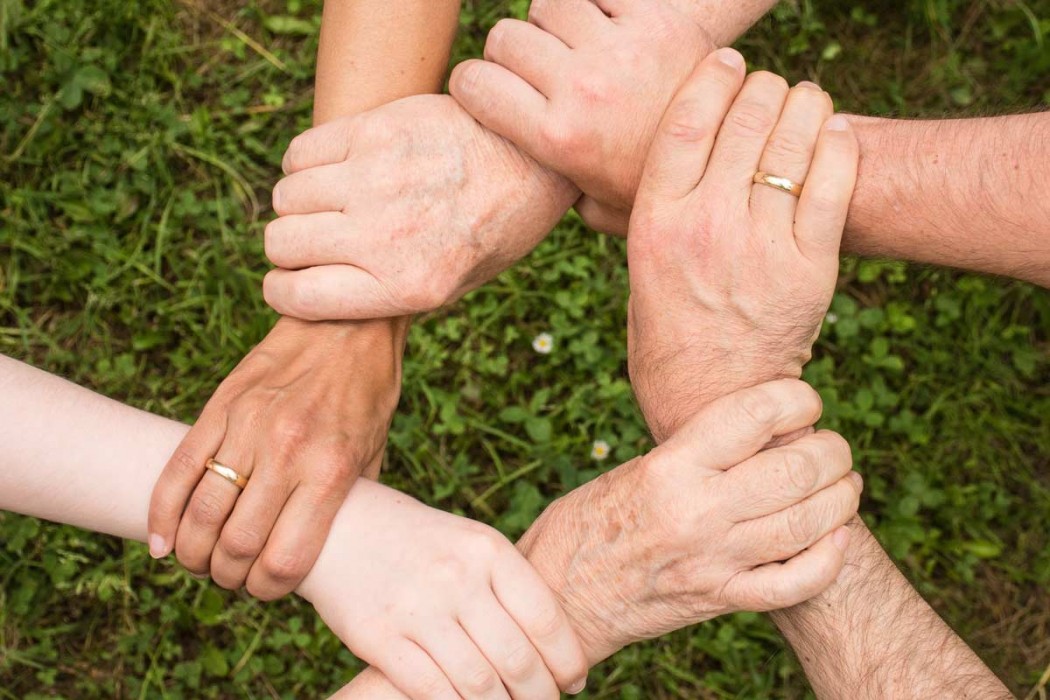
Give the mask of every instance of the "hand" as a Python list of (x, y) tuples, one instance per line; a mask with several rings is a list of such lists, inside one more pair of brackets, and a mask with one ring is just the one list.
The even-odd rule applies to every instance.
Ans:
[[(630, 376), (646, 419), (658, 442), (672, 434), (676, 427), (710, 399), (763, 380), (800, 376), (833, 295), (837, 279), (839, 245), (857, 173), (858, 145), (846, 119), (832, 116), (831, 98), (813, 84), (804, 83), (790, 90), (782, 79), (769, 73), (754, 73), (745, 80), (743, 58), (731, 49), (721, 49), (703, 61), (669, 107), (651, 151), (631, 221), (628, 245), (631, 291), (628, 337)], [(758, 170), (806, 183), (800, 197), (751, 181)]]
[[(193, 574), (209, 574), (223, 588), (235, 589), (245, 585), (254, 597), (269, 601), (292, 591), (308, 572), (322, 546), (336, 512), (359, 474), (377, 477), (388, 430), (400, 391), (401, 359), (407, 322), (397, 321), (362, 324), (310, 324), (285, 317), (220, 386), (167, 465), (154, 488), (149, 515), (150, 549), (154, 556), (167, 556), (173, 546), (180, 562)], [(250, 478), (244, 491), (204, 467), (209, 457)]]
[(348, 503), (336, 518), (327, 544), (299, 591), (350, 650), (385, 673), (402, 692), (419, 700), (496, 698), (529, 700), (559, 697), (558, 689), (580, 691), (588, 669), (583, 652), (566, 616), (550, 589), (508, 540), (489, 527), (427, 507), (409, 497), (364, 480), (353, 488)]
[(532, 250), (551, 230), (578, 194), (568, 182), (546, 171), (501, 138), (485, 130), (447, 96), (415, 96), (357, 116), (335, 121), (311, 130), (294, 139), (283, 161), (287, 176), (274, 189), (274, 207), (280, 217), (266, 228), (266, 254), (278, 268), (265, 278), (264, 293), (269, 305), (283, 314), (310, 320), (379, 318), (430, 311), (451, 302), (489, 280)]
[(624, 235), (649, 147), (667, 103), (701, 58), (716, 48), (707, 34), (687, 12), (664, 0), (533, 0), (528, 23), (510, 19), (500, 20), (490, 32), (485, 48), (485, 61), (466, 61), (455, 68), (450, 83), (451, 94), (482, 124), (505, 137), (544, 165), (572, 180), (586, 195), (577, 205), (580, 214), (595, 229)]
[(550, 505), (518, 545), (556, 592), (584, 644), (591, 665), (629, 644), (737, 610), (765, 611), (797, 604), (823, 591), (839, 574), (849, 536), (844, 524), (856, 513), (863, 480), (851, 470), (850, 447), (839, 435), (825, 431), (807, 435), (786, 446), (760, 451), (771, 439), (809, 427), (819, 419), (821, 404), (818, 394), (799, 380), (783, 380), (738, 391), (709, 404), (671, 439), (647, 455), (615, 469)]

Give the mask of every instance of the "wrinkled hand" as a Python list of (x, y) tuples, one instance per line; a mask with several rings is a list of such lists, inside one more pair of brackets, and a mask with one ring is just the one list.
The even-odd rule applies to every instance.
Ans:
[[(407, 325), (400, 321), (353, 324), (340, 323), (310, 324), (286, 317), (237, 367), (220, 386), (167, 465), (154, 488), (149, 515), (150, 548), (155, 557), (165, 556), (174, 549), (180, 562), (192, 573), (209, 576), (223, 588), (235, 589), (245, 585), (251, 595), (267, 601), (290, 593), (308, 572), (324, 542), (333, 518), (359, 474), (377, 477), (388, 430), (400, 393), (401, 357)], [(244, 491), (204, 467), (209, 457), (250, 478)]]
[(737, 610), (763, 611), (795, 605), (823, 591), (839, 575), (849, 533), (843, 526), (857, 510), (862, 481), (851, 469), (850, 447), (840, 436), (826, 431), (808, 435), (786, 446), (760, 451), (770, 440), (814, 425), (822, 407), (817, 393), (799, 380), (783, 380), (746, 389), (714, 401), (662, 446), (563, 497), (547, 508), (518, 545), (558, 595), (593, 664), (628, 644)]
[(280, 217), (265, 229), (266, 256), (279, 268), (265, 277), (264, 294), (269, 304), (282, 314), (310, 320), (379, 318), (430, 311), (453, 301), (497, 275), (533, 249), (551, 230), (578, 194), (567, 181), (546, 171), (503, 139), (482, 128), (451, 97), (430, 95), (406, 98), (358, 116), (337, 120), (307, 131), (292, 141), (284, 160), (286, 176), (274, 189), (274, 208)]
[(364, 480), (353, 488), (350, 497), (334, 522), (329, 541), (298, 592), (313, 603), (322, 618), (351, 651), (380, 670), (409, 697), (420, 699), (505, 699), (533, 700), (559, 697), (558, 689), (581, 691), (588, 667), (580, 644), (552, 591), (509, 541), (490, 527), (427, 507), (398, 492)]
[(624, 234), (649, 147), (666, 105), (698, 61), (715, 47), (711, 39), (689, 14), (664, 0), (533, 0), (527, 22), (504, 18), (491, 29), (485, 48), (485, 60), (466, 61), (455, 68), (450, 83), (451, 94), (482, 124), (505, 137), (546, 166), (572, 180), (587, 195), (576, 205), (581, 215), (595, 229)]
[[(845, 118), (833, 117), (830, 97), (813, 84), (804, 83), (790, 90), (781, 77), (761, 72), (746, 77), (742, 57), (731, 49), (721, 49), (703, 61), (669, 107), (655, 139), (633, 213), (628, 241), (631, 294), (629, 309), (629, 368), (635, 391), (654, 436), (660, 442), (710, 399), (741, 387), (776, 378), (801, 376), (837, 283), (839, 245), (857, 173), (858, 145)], [(806, 183), (800, 197), (751, 181), (758, 170)]]

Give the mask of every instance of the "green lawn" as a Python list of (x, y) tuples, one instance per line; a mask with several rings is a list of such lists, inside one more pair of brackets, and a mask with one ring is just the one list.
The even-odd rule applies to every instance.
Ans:
[[(260, 241), (282, 152), (290, 138), (308, 125), (320, 0), (262, 0), (209, 2), (210, 12), (163, 0), (0, 0), (0, 350), (120, 399), (168, 416), (191, 421), (219, 381), (274, 322), (258, 291), (266, 268)], [(918, 588), (1020, 695), (1045, 698), (1050, 688), (1050, 294), (1022, 284), (888, 262), (845, 261), (839, 293), (807, 376), (827, 399), (826, 424), (850, 439), (867, 482), (864, 515)], [(385, 478), (429, 503), (493, 523), (518, 535), (551, 498), (650, 446), (626, 380), (624, 244), (592, 234), (571, 216), (525, 263), (446, 312), (421, 320), (411, 335), (401, 410), (392, 431)], [(299, 600), (264, 606), (190, 578), (170, 562), (154, 563), (142, 546), (0, 514), (0, 698), (284, 698), (321, 696), (355, 674), (358, 665)], [(845, 110), (906, 116), (983, 114), (1046, 108), (1050, 98), (1050, 0), (922, 0), (862, 2), (804, 0), (784, 4), (740, 45), (754, 64), (825, 85)], [(810, 694), (797, 664), (764, 617), (743, 613), (628, 649), (593, 671), (589, 698), (801, 698)], [(487, 27), (503, 15), (525, 12), (526, 0), (466, 0), (457, 56), (478, 55)], [(589, 457), (595, 438), (610, 442), (614, 457), (599, 464)], [(554, 335), (554, 352), (538, 356), (530, 342), (541, 331)]]

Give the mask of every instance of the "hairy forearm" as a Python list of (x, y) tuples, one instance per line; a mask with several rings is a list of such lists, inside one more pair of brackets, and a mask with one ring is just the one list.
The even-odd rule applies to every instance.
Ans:
[(862, 522), (857, 519), (851, 524), (852, 534), (846, 564), (836, 583), (821, 595), (801, 605), (771, 614), (774, 620), (796, 652), (818, 697), (862, 699), (892, 698), (901, 700), (942, 697), (988, 700), (1013, 697), (1002, 683), (921, 597), (898, 570)]
[(862, 152), (858, 183), (851, 207), (844, 242), (845, 249), (856, 254), (910, 260), (1015, 277), (1050, 287), (1050, 201), (1041, 187), (1050, 177), (1050, 113), (979, 119), (915, 121), (852, 117)]

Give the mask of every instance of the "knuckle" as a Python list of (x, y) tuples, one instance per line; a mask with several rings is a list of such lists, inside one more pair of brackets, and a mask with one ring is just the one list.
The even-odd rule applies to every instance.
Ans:
[(798, 506), (788, 511), (787, 522), (787, 535), (789, 539), (788, 544), (797, 552), (804, 548), (813, 540), (813, 536), (816, 529), (817, 520), (812, 509), (804, 506)]
[(306, 418), (296, 414), (280, 413), (272, 419), (269, 429), (269, 433), (277, 454), (287, 454), (298, 451), (301, 447), (309, 441), (310, 427)]
[(204, 463), (196, 455), (180, 446), (169, 460), (169, 466), (179, 478), (199, 477), (204, 468)]
[(263, 570), (267, 577), (275, 581), (283, 583), (298, 582), (309, 572), (310, 564), (302, 552), (279, 551), (272, 553), (264, 553), (262, 559)]
[(511, 28), (511, 19), (505, 18), (498, 21), (491, 29), (487, 37), (484, 49), (484, 57), (489, 60), (500, 55), (506, 45), (507, 37)]
[(465, 682), (466, 689), (469, 695), (486, 695), (496, 689), (499, 680), (495, 673), (490, 669), (484, 668), (478, 668), (471, 672)]
[(773, 425), (777, 417), (777, 408), (771, 398), (767, 389), (759, 386), (756, 390), (743, 392), (738, 398), (738, 410), (748, 425), (758, 429), (768, 429)]
[(783, 456), (783, 461), (789, 484), (797, 495), (804, 496), (813, 492), (819, 484), (819, 462), (811, 452), (801, 447), (786, 447)]
[(540, 132), (543, 139), (551, 149), (558, 151), (570, 151), (576, 146), (578, 139), (571, 126), (562, 120), (556, 119), (550, 119), (541, 125)]
[(735, 106), (726, 119), (727, 124), (731, 129), (746, 135), (766, 135), (773, 126), (775, 117), (767, 107), (760, 103), (752, 101), (746, 101)]
[(711, 126), (700, 121), (699, 116), (703, 114), (699, 105), (691, 100), (678, 101), (670, 110), (665, 125), (666, 132), (675, 139), (688, 143), (699, 143), (711, 137), (714, 131)]
[(534, 612), (529, 625), (530, 630), (535, 637), (539, 639), (546, 640), (556, 638), (562, 631), (564, 624), (563, 618), (558, 609), (552, 605), (547, 605)]
[(542, 22), (544, 18), (548, 16), (550, 11), (550, 0), (532, 0), (529, 9), (527, 17), (529, 21), (535, 23)]
[(766, 148), (766, 156), (778, 163), (796, 163), (809, 161), (812, 144), (797, 132), (786, 131), (774, 134)]
[(221, 498), (207, 491), (195, 495), (190, 503), (188, 512), (192, 522), (205, 527), (213, 527), (219, 525), (226, 517), (227, 509)]
[(237, 527), (229, 530), (225, 530), (220, 538), (219, 544), (223, 551), (233, 560), (255, 559), (262, 550), (265, 544), (264, 537), (257, 532), (246, 528)]
[(529, 646), (517, 646), (504, 655), (503, 674), (507, 680), (520, 682), (529, 678), (537, 668), (538, 657), (534, 649)]

